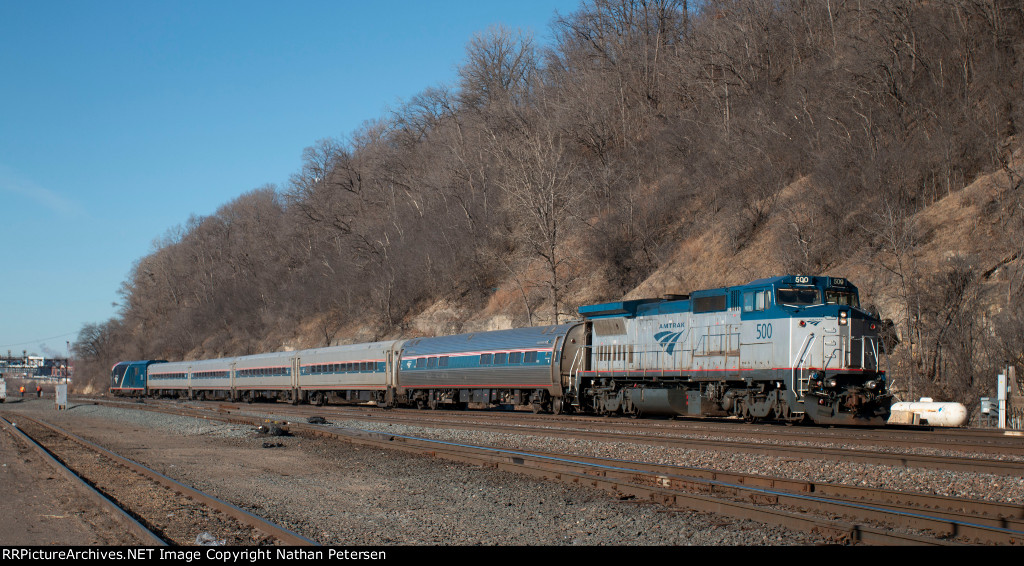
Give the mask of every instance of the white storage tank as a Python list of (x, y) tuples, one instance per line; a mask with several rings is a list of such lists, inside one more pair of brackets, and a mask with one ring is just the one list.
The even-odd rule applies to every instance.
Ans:
[(968, 415), (966, 407), (962, 404), (951, 402), (935, 402), (930, 398), (921, 398), (920, 402), (896, 402), (890, 408), (889, 424), (916, 424), (945, 427), (960, 427), (966, 424)]

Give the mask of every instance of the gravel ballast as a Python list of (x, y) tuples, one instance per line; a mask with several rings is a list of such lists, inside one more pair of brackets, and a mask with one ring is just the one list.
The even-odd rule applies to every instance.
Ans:
[[(515, 474), (385, 450), (360, 447), (336, 441), (287, 437), (258, 437), (252, 427), (150, 412), (79, 404), (62, 413), (48, 412), (47, 419), (110, 447), (165, 474), (273, 520), (325, 545), (749, 545), (820, 544), (828, 541), (817, 535), (706, 513), (669, 509), (649, 503), (623, 500), (593, 489), (534, 480)], [(1024, 478), (786, 457), (782, 446), (779, 457), (675, 448), (620, 442), (594, 442), (529, 434), (498, 433), (402, 425), (359, 420), (333, 420), (327, 425), (512, 449), (598, 456), (834, 483), (1014, 502), (1024, 501)]]
[(325, 545), (808, 545), (828, 542), (820, 535), (707, 513), (670, 509), (644, 502), (617, 499), (599, 490), (531, 479), (521, 475), (394, 451), (360, 447), (337, 441), (284, 436), (260, 437), (252, 427), (224, 424), (185, 417), (91, 405), (72, 405), (67, 411), (53, 412), (46, 403), (24, 404), (15, 410), (35, 415), (129, 457), (175, 479), (265, 517)]

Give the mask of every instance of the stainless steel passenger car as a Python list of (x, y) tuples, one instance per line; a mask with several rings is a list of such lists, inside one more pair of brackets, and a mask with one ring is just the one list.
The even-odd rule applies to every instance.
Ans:
[(296, 386), (310, 403), (319, 405), (329, 402), (355, 402), (376, 401), (383, 404), (388, 400), (388, 394), (395, 381), (395, 362), (401, 341), (385, 341), (363, 344), (333, 346), (296, 352), (292, 355), (298, 369)]
[(272, 353), (245, 356), (224, 360), (232, 370), (231, 379), (229, 383), (230, 391), (228, 396), (232, 399), (251, 401), (261, 397), (290, 400), (295, 383), (293, 376), (294, 354), (289, 352)]
[(148, 383), (147, 392), (148, 396), (186, 398), (190, 395), (189, 380), (189, 373), (192, 362), (169, 362), (150, 367), (148, 374)]
[(233, 358), (221, 358), (219, 359), (195, 361), (188, 364), (189, 372), (189, 389), (191, 397), (205, 399), (227, 399), (231, 397), (232, 370)]

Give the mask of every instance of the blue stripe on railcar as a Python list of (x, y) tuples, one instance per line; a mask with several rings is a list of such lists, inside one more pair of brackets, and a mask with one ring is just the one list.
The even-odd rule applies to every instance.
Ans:
[(321, 375), (354, 374), (381, 373), (386, 371), (386, 361), (358, 361), (356, 362), (334, 362), (305, 365), (300, 368), (300, 375)]
[(413, 372), (427, 370), (493, 369), (503, 367), (550, 367), (552, 358), (552, 352), (547, 350), (513, 351), (422, 356), (403, 358), (401, 367), (403, 371)]
[(289, 377), (291, 374), (291, 367), (265, 367), (263, 368), (254, 368), (236, 369), (235, 376), (236, 379), (271, 377)]

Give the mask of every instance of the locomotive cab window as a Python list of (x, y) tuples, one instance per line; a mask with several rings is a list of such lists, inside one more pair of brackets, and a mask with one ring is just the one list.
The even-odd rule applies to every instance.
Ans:
[(859, 307), (859, 299), (856, 293), (847, 291), (830, 290), (825, 291), (826, 303), (846, 306)]
[(808, 288), (778, 288), (776, 291), (776, 303), (780, 305), (802, 307), (822, 304), (820, 290), (809, 286)]
[(770, 304), (770, 293), (766, 290), (759, 290), (755, 291), (743, 292), (743, 312), (751, 312), (762, 311), (768, 308)]

